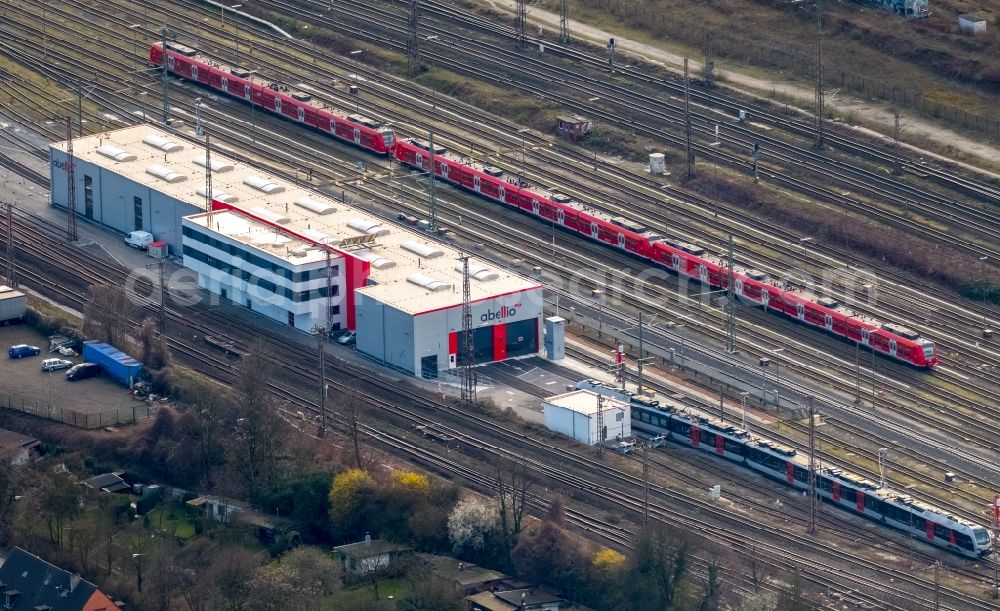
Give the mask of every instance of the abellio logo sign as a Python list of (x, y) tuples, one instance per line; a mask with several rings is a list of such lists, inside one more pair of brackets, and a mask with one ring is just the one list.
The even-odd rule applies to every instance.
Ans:
[(515, 316), (517, 312), (517, 308), (521, 307), (520, 303), (510, 306), (502, 306), (497, 310), (489, 310), (481, 315), (481, 322), (501, 321), (506, 319), (506, 318)]

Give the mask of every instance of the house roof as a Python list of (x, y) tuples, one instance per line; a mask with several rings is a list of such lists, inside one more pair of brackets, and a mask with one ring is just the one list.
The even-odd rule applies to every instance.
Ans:
[(38, 557), (20, 548), (15, 548), (0, 568), (0, 592), (16, 591), (20, 593), (9, 608), (13, 611), (29, 611), (46, 606), (53, 611), (82, 610), (98, 589), (95, 585)]
[(103, 489), (112, 492), (116, 492), (131, 488), (121, 477), (119, 473), (107, 473), (95, 476), (83, 481), (87, 486), (94, 489)]
[(450, 556), (426, 555), (421, 555), (430, 566), (434, 574), (440, 577), (451, 581), (463, 587), (469, 587), (503, 579), (505, 574), (469, 563), (462, 562), (460, 567), (460, 561)]
[(360, 559), (400, 551), (407, 551), (411, 549), (406, 546), (379, 539), (374, 539), (369, 542), (363, 541), (345, 545), (333, 549), (349, 556)]
[(7, 450), (11, 450), (23, 448), (29, 448), (39, 443), (37, 439), (12, 431), (4, 429), (0, 429), (0, 449)]
[(493, 592), (494, 596), (512, 605), (517, 606), (523, 605), (529, 608), (534, 605), (543, 605), (563, 602), (563, 598), (551, 592), (545, 590), (534, 588), (525, 589), (511, 590)]

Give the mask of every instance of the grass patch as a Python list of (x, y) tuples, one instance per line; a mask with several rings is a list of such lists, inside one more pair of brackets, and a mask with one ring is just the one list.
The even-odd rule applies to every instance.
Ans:
[(45, 335), (53, 335), (57, 334), (72, 337), (82, 337), (83, 320), (48, 301), (27, 293), (28, 308), (26, 314), (26, 320), (29, 325)]
[(195, 528), (193, 522), (189, 519), (187, 514), (184, 510), (172, 505), (166, 506), (162, 505), (146, 514), (149, 519), (150, 526), (168, 533), (177, 538), (187, 540), (195, 536)]
[[(324, 601), (324, 608), (334, 609), (354, 606), (366, 601), (375, 599), (374, 589), (370, 583), (345, 589), (326, 597)], [(409, 590), (409, 580), (405, 578), (379, 579), (378, 588), (379, 598), (386, 599), (391, 595), (395, 601), (399, 599), (400, 595)]]

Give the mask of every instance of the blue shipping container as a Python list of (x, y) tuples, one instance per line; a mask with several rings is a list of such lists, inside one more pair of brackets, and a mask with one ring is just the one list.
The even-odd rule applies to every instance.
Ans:
[(142, 372), (142, 365), (135, 359), (108, 344), (92, 340), (84, 342), (82, 356), (84, 361), (100, 364), (105, 374), (123, 384), (127, 385), (138, 380)]

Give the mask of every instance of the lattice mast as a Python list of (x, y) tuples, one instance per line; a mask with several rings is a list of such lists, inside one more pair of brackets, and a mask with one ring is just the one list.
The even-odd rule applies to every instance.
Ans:
[(419, 0), (410, 0), (410, 6), (408, 22), (408, 29), (409, 29), (407, 46), (408, 74), (411, 76), (415, 76), (419, 70), (420, 66), (419, 39)]
[(736, 308), (734, 288), (733, 237), (731, 233), (728, 240), (727, 259), (727, 285), (726, 289), (727, 293), (726, 304), (726, 349), (728, 353), (736, 353), (736, 339), (735, 334), (736, 330), (735, 309)]
[(809, 449), (809, 492), (810, 498), (809, 509), (810, 513), (809, 524), (809, 533), (814, 535), (817, 531), (817, 501), (816, 478), (815, 437), (815, 416), (816, 412), (812, 396), (809, 399), (808, 411), (809, 417), (808, 441)]
[(817, 150), (825, 147), (825, 137), (824, 133), (825, 125), (824, 117), (825, 105), (825, 97), (823, 77), (823, 36), (822, 17), (823, 11), (822, 0), (816, 0), (817, 54), (816, 79), (815, 104), (815, 132), (816, 130), (814, 146)]
[(13, 203), (7, 202), (5, 207), (6, 215), (6, 252), (7, 256), (6, 265), (6, 283), (12, 288), (17, 288), (18, 284), (15, 265), (14, 241), (13, 226)]
[(691, 179), (694, 175), (694, 155), (691, 142), (692, 133), (692, 129), (690, 113), (690, 80), (689, 73), (688, 58), (684, 58), (684, 101), (685, 141), (687, 165), (687, 177)]
[(169, 126), (170, 114), (169, 91), (168, 68), (168, 52), (166, 42), (167, 38), (166, 34), (167, 30), (165, 26), (161, 27), (162, 61), (161, 86), (162, 88), (163, 122), (165, 126)]
[(428, 188), (430, 227), (431, 232), (436, 232), (438, 228), (437, 223), (436, 188), (436, 169), (434, 141), (434, 136), (433, 131), (430, 131), (428, 144), (429, 152)]
[(516, 0), (515, 28), (516, 30), (517, 44), (519, 49), (523, 49), (526, 43), (526, 26), (527, 0)]
[(568, 24), (568, 0), (560, 0), (560, 29), (559, 40), (561, 44), (568, 44), (570, 40)]
[(76, 241), (78, 237), (77, 229), (76, 208), (75, 165), (73, 146), (72, 118), (67, 116), (66, 121), (67, 149), (67, 162), (66, 166), (67, 178), (67, 208), (68, 212), (67, 225), (67, 237), (69, 241)]
[(464, 361), (461, 371), (461, 400), (468, 405), (476, 403), (476, 387), (473, 369), (475, 353), (471, 304), (471, 290), (469, 266), (469, 255), (461, 256), (463, 272), (463, 290), (462, 325), (464, 344)]
[(605, 448), (604, 417), (603, 411), (604, 405), (604, 395), (597, 393), (597, 399), (596, 422), (597, 435), (598, 439), (597, 444), (597, 452), (598, 456), (603, 456)]
[(213, 198), (213, 177), (211, 157), (211, 147), (210, 136), (206, 130), (205, 135), (206, 144), (205, 153), (205, 165), (206, 169), (205, 188), (205, 210), (210, 212), (213, 208), (212, 204)]

